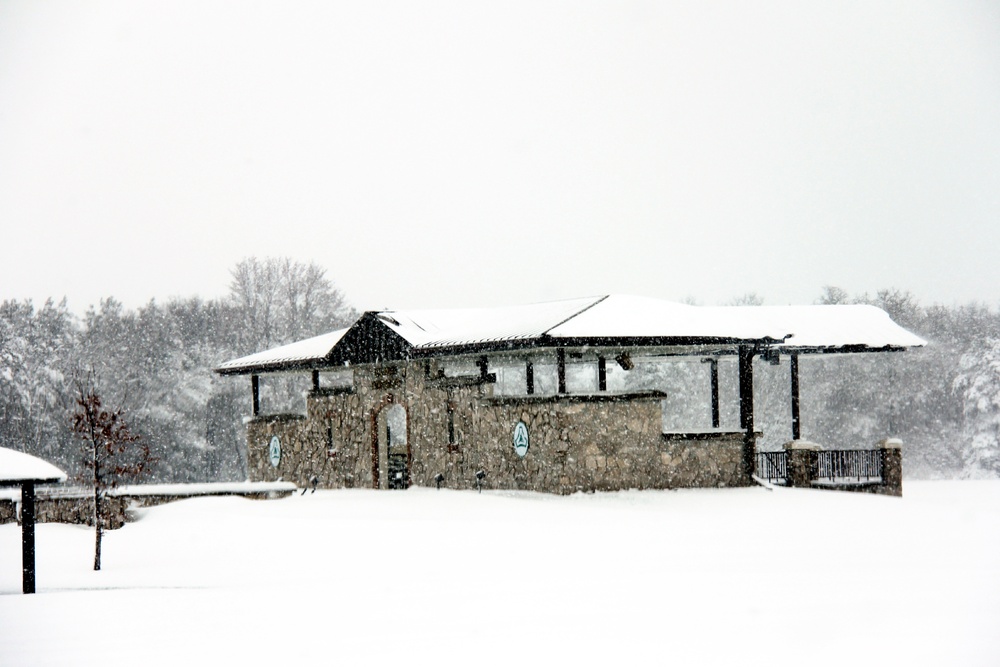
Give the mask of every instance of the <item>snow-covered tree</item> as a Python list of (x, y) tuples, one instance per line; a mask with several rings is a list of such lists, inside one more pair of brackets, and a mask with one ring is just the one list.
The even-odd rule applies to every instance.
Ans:
[(968, 474), (975, 474), (981, 471), (1000, 475), (1000, 338), (990, 338), (984, 348), (963, 355), (960, 363), (961, 371), (954, 382), (954, 388), (962, 397), (964, 415), (966, 419), (965, 430), (968, 446), (965, 459)]

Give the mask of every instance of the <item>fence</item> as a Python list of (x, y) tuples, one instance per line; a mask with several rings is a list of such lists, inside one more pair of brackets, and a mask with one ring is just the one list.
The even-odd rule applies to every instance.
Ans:
[(874, 450), (834, 450), (817, 452), (817, 471), (816, 478), (833, 482), (881, 482), (883, 476), (884, 450), (876, 449)]
[(757, 452), (755, 459), (755, 472), (756, 476), (769, 482), (778, 482), (785, 483), (787, 480), (787, 453), (784, 451), (768, 451), (766, 452)]

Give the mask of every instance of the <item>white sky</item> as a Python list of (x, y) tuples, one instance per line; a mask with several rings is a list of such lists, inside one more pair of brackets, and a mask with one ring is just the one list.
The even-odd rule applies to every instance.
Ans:
[(285, 255), (321, 264), (359, 309), (497, 305), (615, 292), (719, 303), (752, 289), (773, 304), (813, 302), (827, 283), (857, 292), (893, 287), (911, 290), (924, 302), (1000, 301), (1000, 4), (968, 1), (914, 2), (468, 2), (57, 2), (0, 0), (0, 299), (66, 297), (77, 311), (109, 294), (134, 307), (153, 297), (223, 295), (231, 266), (245, 256)]

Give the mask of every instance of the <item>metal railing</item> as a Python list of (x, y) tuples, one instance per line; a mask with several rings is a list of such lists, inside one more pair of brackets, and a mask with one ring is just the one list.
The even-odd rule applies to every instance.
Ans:
[(787, 481), (787, 453), (784, 451), (769, 451), (765, 452), (757, 452), (755, 458), (755, 473), (757, 477), (772, 482), (783, 482)]
[(882, 481), (884, 450), (834, 450), (817, 452), (817, 479), (838, 482)]

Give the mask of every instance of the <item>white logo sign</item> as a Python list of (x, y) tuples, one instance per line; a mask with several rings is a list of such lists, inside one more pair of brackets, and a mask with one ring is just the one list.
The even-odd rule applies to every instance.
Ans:
[(514, 428), (513, 437), (513, 444), (515, 452), (518, 456), (523, 458), (527, 454), (529, 447), (529, 434), (527, 426), (523, 421), (519, 421)]
[(271, 464), (274, 468), (279, 466), (281, 455), (281, 445), (278, 436), (273, 436), (270, 441), (269, 450), (269, 455)]

